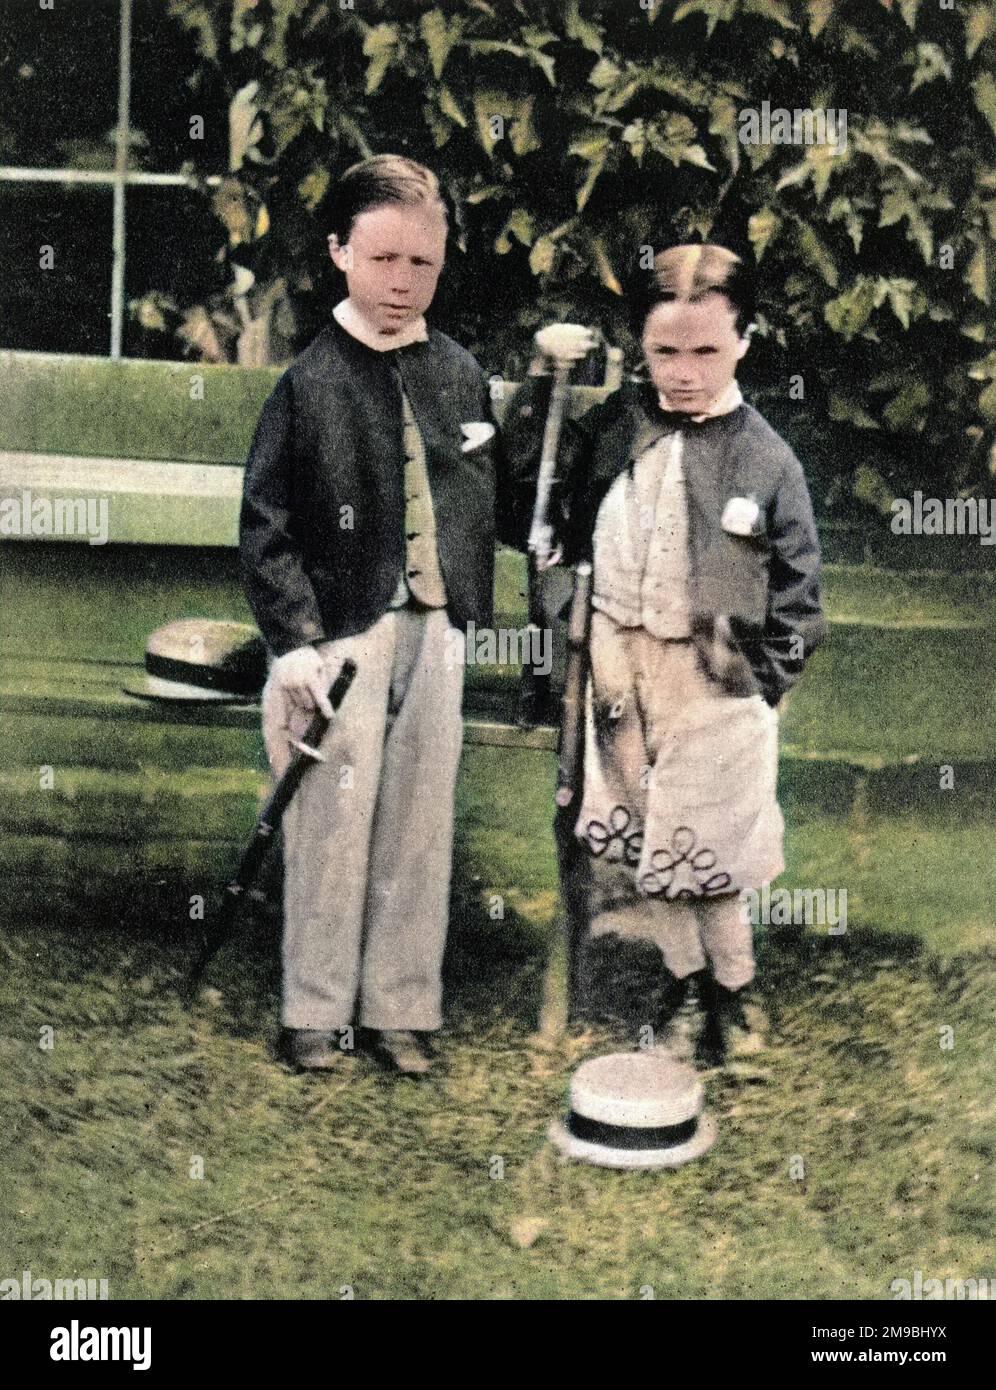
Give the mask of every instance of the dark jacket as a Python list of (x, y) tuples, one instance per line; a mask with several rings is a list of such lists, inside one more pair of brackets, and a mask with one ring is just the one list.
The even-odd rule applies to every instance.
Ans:
[[(811, 502), (802, 467), (790, 448), (750, 404), (697, 424), (685, 417), (669, 417), (659, 408), (656, 391), (648, 384), (628, 383), (579, 420), (567, 422), (558, 458), (560, 482), (554, 492), (552, 521), (562, 543), (566, 564), (591, 557), (596, 514), (611, 484), (641, 452), (670, 428), (683, 428), (683, 468), (686, 481), (691, 606), (694, 620), (726, 617), (766, 700), (773, 705), (799, 677), (804, 663), (826, 633), (819, 582), (820, 550)], [(538, 461), (540, 435), (549, 392), (549, 378), (531, 378), (510, 403), (505, 422), (505, 446), (511, 456)], [(728, 499), (752, 496), (758, 501), (760, 516), (750, 537), (730, 533), (719, 524)]]
[(491, 622), (495, 536), (521, 547), (528, 497), (510, 479), (498, 435), (471, 453), (462, 453), (461, 424), (492, 419), (487, 378), (473, 357), (442, 333), (430, 328), (427, 341), (382, 354), (363, 345), (333, 320), (280, 378), (264, 405), (246, 465), (240, 523), (240, 560), (245, 589), (262, 633), (276, 656), (306, 644), (365, 631), (385, 612), (395, 592), (405, 557), (402, 385), (424, 440), (449, 617), (456, 627)]

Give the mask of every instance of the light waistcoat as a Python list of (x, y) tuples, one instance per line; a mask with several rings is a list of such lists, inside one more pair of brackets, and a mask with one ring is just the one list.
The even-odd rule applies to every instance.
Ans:
[[(637, 456), (631, 467), (616, 478), (599, 508), (594, 534), (593, 606), (624, 627), (642, 627), (658, 639), (679, 640), (690, 637), (690, 608), (688, 586), (688, 519), (683, 460), (683, 432), (677, 429), (661, 437)], [(700, 419), (733, 411), (743, 400), (737, 384), (733, 382)], [(668, 409), (667, 398), (660, 395), (661, 408)]]
[(402, 394), (405, 465), (405, 523), (406, 553), (405, 566), (389, 608), (402, 608), (413, 598), (426, 608), (444, 608), (448, 601), (438, 557), (435, 519), (426, 464), (424, 444), (407, 396)]

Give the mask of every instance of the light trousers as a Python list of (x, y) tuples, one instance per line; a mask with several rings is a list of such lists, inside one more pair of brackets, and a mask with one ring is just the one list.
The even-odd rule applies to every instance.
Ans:
[[(357, 676), (320, 749), (326, 759), (308, 771), (284, 818), (283, 1025), (295, 1029), (337, 1030), (354, 1022), (375, 1029), (437, 1030), (441, 1025), (441, 972), (448, 920), (456, 781), (462, 741), (463, 635), (450, 626), (445, 609), (420, 610), (411, 607), (388, 611), (365, 633), (319, 645), (331, 679), (347, 656), (357, 662)], [(278, 702), (269, 690), (264, 693), (263, 716), (269, 750), (273, 745)]]

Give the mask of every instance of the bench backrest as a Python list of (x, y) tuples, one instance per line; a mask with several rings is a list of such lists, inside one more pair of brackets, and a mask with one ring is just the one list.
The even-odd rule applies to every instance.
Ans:
[[(97, 358), (5, 351), (0, 360), (0, 539), (89, 540), (81, 524), (71, 532), (71, 503), (103, 497), (107, 503), (107, 543), (130, 543), (235, 546), (242, 470), (263, 403), (280, 374), (281, 368), (249, 369), (225, 365)], [(571, 412), (579, 415), (608, 394), (605, 388), (580, 387), (572, 390)], [(503, 383), (494, 400), (495, 417), (501, 420), (516, 383)]]

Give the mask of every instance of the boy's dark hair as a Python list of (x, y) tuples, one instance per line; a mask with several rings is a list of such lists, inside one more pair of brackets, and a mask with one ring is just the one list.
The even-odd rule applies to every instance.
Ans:
[(753, 269), (748, 258), (716, 243), (674, 245), (654, 255), (651, 265), (644, 265), (642, 258), (631, 275), (626, 297), (633, 330), (639, 341), (648, 316), (658, 304), (670, 302), (697, 303), (713, 292), (726, 297), (735, 312), (737, 333), (743, 335), (756, 315), (756, 293)]
[(451, 202), (435, 175), (426, 167), (404, 156), (393, 154), (381, 154), (364, 159), (348, 168), (332, 186), (323, 203), (321, 215), (326, 234), (335, 234), (342, 246), (348, 242), (355, 218), (367, 210), (389, 204), (412, 206), (437, 203), (443, 207), (451, 230), (454, 220)]

